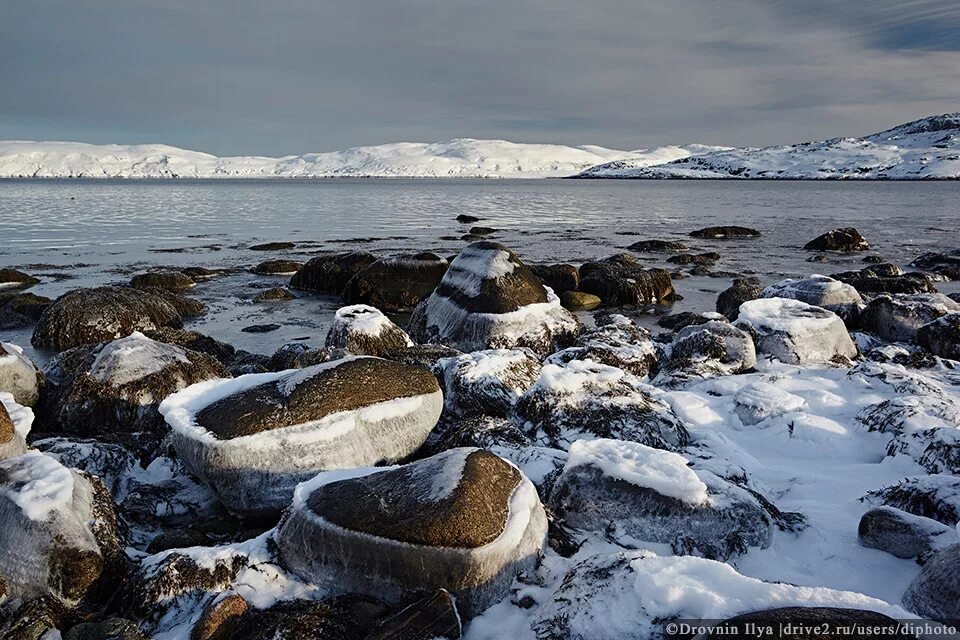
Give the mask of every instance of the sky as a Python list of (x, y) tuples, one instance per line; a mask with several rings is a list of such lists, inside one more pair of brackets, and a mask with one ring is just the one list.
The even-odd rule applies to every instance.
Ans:
[(162, 143), (224, 155), (283, 155), (401, 141), (440, 141), (458, 137), (595, 145), (624, 149), (688, 143), (758, 146), (870, 133), (928, 115), (960, 111), (960, 2), (953, 0), (344, 0), (33, 0), (5, 3), (0, 20), (0, 139), (73, 140), (96, 143)]

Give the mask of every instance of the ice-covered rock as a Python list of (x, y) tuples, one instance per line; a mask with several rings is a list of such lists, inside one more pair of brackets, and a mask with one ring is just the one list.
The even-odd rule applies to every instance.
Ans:
[(867, 430), (898, 435), (910, 435), (933, 429), (947, 428), (956, 430), (960, 424), (960, 404), (950, 396), (939, 393), (932, 387), (929, 391), (914, 395), (901, 395), (865, 407), (856, 415), (855, 420), (864, 426)]
[(805, 410), (808, 403), (801, 397), (783, 390), (776, 385), (763, 381), (756, 381), (745, 386), (737, 392), (734, 398), (734, 410), (744, 426), (753, 426), (770, 418)]
[(575, 360), (589, 360), (603, 364), (620, 368), (634, 375), (641, 377), (646, 376), (657, 361), (659, 355), (648, 330), (622, 315), (615, 314), (599, 318), (597, 327), (578, 336), (574, 345), (549, 356), (545, 362), (552, 364), (562, 364)]
[(46, 381), (38, 409), (46, 429), (84, 435), (148, 432), (162, 435), (167, 431), (157, 410), (159, 403), (170, 394), (202, 381), (230, 377), (229, 372), (213, 357), (173, 345), (154, 341), (138, 331), (126, 337), (97, 345), (76, 347), (60, 353), (49, 364), (46, 370)]
[(762, 298), (742, 304), (736, 325), (753, 335), (757, 352), (791, 364), (800, 364), (830, 362), (840, 358), (854, 358), (858, 352), (841, 318), (830, 311), (796, 300), (781, 298)]
[(547, 535), (546, 515), (532, 483), (518, 469), (492, 453), (463, 447), (399, 467), (324, 473), (297, 488), (291, 509), (275, 534), (280, 556), (286, 566), (307, 580), (332, 579), (344, 591), (366, 592), (387, 599), (397, 599), (406, 591), (443, 588), (454, 594), (460, 614), (470, 618), (506, 595), (516, 574), (534, 568)]
[(655, 384), (670, 384), (710, 377), (741, 373), (750, 369), (756, 364), (756, 352), (752, 335), (724, 321), (712, 320), (701, 324), (693, 324), (680, 329), (675, 335), (654, 381)]
[(379, 259), (359, 271), (348, 280), (342, 293), (343, 300), (350, 305), (367, 304), (387, 311), (411, 309), (429, 296), (441, 281), (449, 265), (446, 259), (429, 252)]
[(863, 299), (859, 292), (850, 285), (824, 275), (813, 275), (808, 278), (800, 279), (786, 279), (765, 288), (762, 292), (760, 298), (784, 298), (797, 300), (832, 311), (849, 323), (855, 318)]
[(413, 342), (407, 334), (376, 308), (363, 304), (344, 307), (337, 310), (325, 341), (325, 347), (339, 348), (356, 355), (365, 355), (385, 357), (406, 347), (412, 346)]
[(240, 512), (276, 512), (288, 505), (295, 485), (322, 470), (347, 468), (394, 462), (414, 452), (422, 444), (438, 420), (444, 402), (437, 381), (427, 369), (376, 358), (362, 357), (343, 359), (298, 370), (198, 383), (167, 398), (159, 408), (172, 430), (172, 442), (179, 455), (196, 474), (208, 482), (229, 509)]
[(637, 257), (627, 253), (621, 253), (601, 260), (584, 263), (580, 268), (580, 290), (597, 296), (601, 299), (604, 306), (655, 303), (672, 297), (675, 293), (669, 272), (663, 269), (648, 269)]
[(442, 380), (446, 410), (453, 415), (464, 417), (482, 415), (505, 417), (510, 413), (519, 399), (539, 377), (541, 363), (528, 352), (523, 350), (494, 349), (473, 352), (440, 361), (437, 366), (439, 376)]
[(355, 274), (374, 263), (377, 259), (373, 254), (363, 251), (355, 251), (346, 253), (318, 256), (305, 263), (292, 277), (289, 285), (293, 288), (331, 294), (339, 296), (343, 291), (346, 284)]
[(36, 405), (43, 380), (43, 376), (35, 365), (24, 353), (22, 348), (12, 343), (0, 342), (0, 392), (10, 393), (19, 404), (32, 407)]
[(0, 461), (21, 455), (27, 451), (26, 438), (31, 428), (33, 421), (33, 412), (28, 408), (17, 403), (12, 395), (5, 392), (0, 392)]
[(922, 326), (917, 331), (917, 342), (933, 354), (948, 359), (960, 361), (960, 312), (954, 312), (941, 317), (940, 318)]
[(960, 544), (954, 544), (935, 553), (926, 563), (921, 573), (908, 587), (903, 597), (903, 604), (909, 610), (923, 617), (951, 624), (960, 618)]
[(956, 528), (948, 526), (932, 519), (915, 515), (892, 507), (882, 506), (871, 509), (861, 517), (858, 529), (859, 542), (865, 547), (882, 550), (899, 558), (922, 558), (931, 552), (955, 543), (957, 538)]
[(960, 475), (960, 427), (960, 418), (955, 418), (954, 422), (948, 425), (911, 431), (904, 431), (893, 438), (888, 445), (887, 450), (888, 455), (907, 454), (930, 473)]
[(863, 499), (871, 503), (897, 508), (915, 515), (930, 518), (948, 526), (953, 526), (960, 522), (960, 477), (940, 474), (934, 474), (925, 476), (908, 477), (893, 485), (867, 493)]
[(42, 314), (34, 330), (31, 341), (34, 346), (62, 350), (81, 345), (98, 343), (124, 337), (135, 331), (155, 330), (164, 327), (180, 327), (184, 318), (199, 315), (206, 309), (202, 303), (162, 289), (141, 290), (127, 287), (100, 287), (74, 290), (55, 300)]
[(737, 278), (730, 287), (719, 294), (715, 305), (716, 311), (731, 321), (736, 320), (739, 314), (741, 305), (745, 302), (761, 297), (764, 289), (759, 280), (758, 278)]
[(680, 418), (665, 403), (651, 396), (652, 388), (644, 384), (636, 377), (620, 369), (586, 360), (574, 360), (563, 365), (549, 364), (544, 366), (537, 381), (518, 402), (514, 416), (540, 444), (567, 450), (575, 440), (602, 437), (642, 443), (656, 448), (677, 451), (687, 445), (689, 436)]
[(30, 451), (20, 456), (0, 461), (0, 557), (0, 580), (4, 585), (7, 596), (26, 600), (49, 595), (70, 606), (75, 605), (91, 591), (102, 576), (112, 573), (115, 580), (121, 553), (111, 498), (102, 484), (96, 479), (65, 467), (51, 457), (37, 451)]
[(527, 348), (542, 356), (569, 345), (582, 328), (578, 320), (562, 306), (554, 293), (544, 287), (530, 269), (509, 249), (495, 242), (481, 241), (469, 245), (455, 258), (434, 293), (416, 308), (411, 318), (409, 330), (412, 338), (421, 343), (441, 343), (466, 351), (495, 348)]
[(942, 294), (930, 293), (882, 295), (872, 299), (861, 312), (859, 322), (861, 328), (889, 341), (916, 341), (918, 331), (922, 326), (950, 313), (960, 312), (960, 304)]
[(817, 251), (839, 251), (843, 252), (862, 251), (868, 250), (871, 247), (864, 237), (853, 227), (840, 228), (829, 231), (806, 243), (803, 249)]
[(602, 532), (608, 535), (625, 535), (637, 540), (671, 544), (675, 553), (700, 555), (723, 560), (745, 551), (750, 546), (767, 547), (771, 541), (773, 526), (771, 518), (751, 494), (707, 471), (694, 471), (684, 456), (636, 443), (605, 439), (573, 442), (564, 469), (550, 493), (550, 509), (569, 527), (579, 530)]

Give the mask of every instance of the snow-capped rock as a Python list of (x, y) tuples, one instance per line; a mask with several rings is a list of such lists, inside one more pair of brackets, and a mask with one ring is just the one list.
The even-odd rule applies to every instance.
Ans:
[(801, 301), (810, 305), (824, 308), (837, 314), (846, 321), (855, 318), (857, 312), (864, 299), (853, 286), (823, 275), (813, 275), (808, 278), (800, 279), (786, 279), (765, 288), (761, 293), (760, 298), (787, 298)]
[(897, 508), (917, 516), (930, 518), (948, 526), (955, 526), (960, 520), (960, 477), (940, 474), (909, 477), (889, 486), (869, 492), (863, 499), (873, 504), (878, 504)]
[(751, 334), (725, 321), (710, 320), (704, 323), (688, 325), (677, 332), (667, 350), (667, 354), (653, 382), (658, 385), (671, 385), (704, 378), (741, 373), (750, 369), (756, 364), (756, 350)]
[(414, 344), (405, 331), (396, 325), (377, 309), (367, 305), (351, 305), (337, 310), (325, 341), (325, 346), (331, 348), (339, 348), (353, 354), (386, 357), (390, 354)]
[(504, 417), (510, 413), (519, 399), (539, 377), (541, 363), (525, 350), (495, 349), (478, 351), (439, 361), (437, 367), (443, 385), (445, 407), (451, 414), (463, 417), (481, 415)]
[(12, 343), (0, 342), (0, 392), (10, 393), (18, 403), (27, 406), (35, 406), (37, 402), (43, 377), (37, 367), (24, 353), (22, 348)]
[(900, 558), (920, 558), (934, 551), (956, 543), (957, 537), (956, 528), (945, 525), (932, 519), (919, 516), (892, 507), (882, 506), (870, 510), (861, 517), (858, 529), (859, 540), (863, 546), (881, 550)]
[(742, 304), (736, 325), (752, 335), (758, 353), (768, 355), (785, 363), (799, 364), (831, 361), (838, 357), (852, 358), (857, 355), (857, 348), (851, 339), (841, 318), (832, 312), (800, 301), (784, 298), (762, 298)]
[(918, 343), (935, 355), (948, 359), (960, 361), (960, 312), (953, 312), (940, 318), (920, 327), (917, 332), (917, 339)]
[(889, 341), (904, 341), (911, 342), (915, 340), (920, 327), (948, 314), (960, 312), (960, 304), (942, 294), (934, 293), (919, 293), (915, 294), (902, 294), (882, 295), (872, 299), (863, 310), (859, 318), (859, 324), (861, 328)]
[(783, 390), (770, 382), (756, 381), (745, 386), (738, 391), (734, 398), (734, 410), (744, 426), (754, 426), (770, 418), (777, 417), (788, 413), (802, 411), (807, 408), (807, 402), (801, 397)]
[(597, 319), (597, 327), (578, 336), (574, 345), (550, 355), (544, 363), (561, 365), (574, 360), (588, 360), (602, 364), (617, 367), (639, 377), (646, 376), (657, 361), (659, 354), (648, 330), (622, 315), (615, 314), (608, 316), (603, 316)]

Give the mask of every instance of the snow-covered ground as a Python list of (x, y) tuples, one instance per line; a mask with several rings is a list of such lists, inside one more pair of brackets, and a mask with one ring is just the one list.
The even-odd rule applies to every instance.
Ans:
[(614, 161), (590, 168), (577, 176), (585, 178), (687, 179), (847, 179), (872, 180), (960, 179), (960, 112), (925, 118), (878, 133), (859, 138), (849, 137), (773, 147), (722, 149), (694, 155), (655, 166), (632, 166), (630, 161)]

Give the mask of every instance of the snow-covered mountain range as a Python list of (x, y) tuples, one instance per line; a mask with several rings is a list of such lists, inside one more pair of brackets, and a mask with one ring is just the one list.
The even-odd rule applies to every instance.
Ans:
[(671, 146), (647, 150), (621, 151), (595, 146), (576, 147), (546, 144), (521, 144), (498, 140), (456, 139), (440, 143), (397, 143), (355, 148), (340, 151), (273, 158), (253, 156), (221, 157), (160, 144), (138, 145), (95, 145), (72, 142), (0, 142), (0, 177), (85, 178), (320, 178), (325, 177), (440, 178), (528, 178), (569, 176), (595, 165), (630, 158), (631, 166), (647, 166), (671, 161), (713, 148), (694, 145), (687, 147)]
[(860, 138), (837, 138), (824, 141), (762, 148), (740, 148), (717, 150), (654, 166), (633, 166), (630, 160), (615, 160), (586, 170), (575, 177), (590, 178), (680, 179), (839, 179), (886, 180), (960, 179), (960, 112), (921, 119), (878, 133)]

